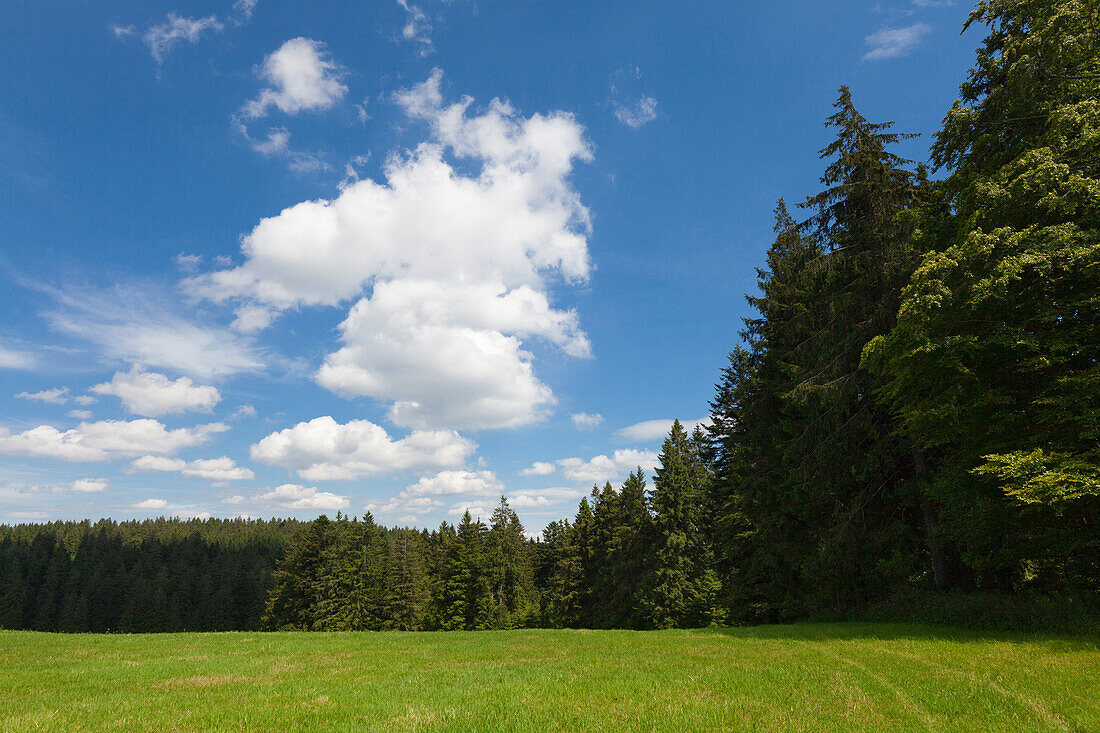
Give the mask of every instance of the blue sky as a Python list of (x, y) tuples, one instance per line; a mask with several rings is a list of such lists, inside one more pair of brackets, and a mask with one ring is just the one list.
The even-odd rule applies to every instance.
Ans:
[(633, 465), (651, 466), (670, 419), (699, 420), (737, 332), (770, 236), (775, 199), (797, 202), (817, 190), (828, 116), (839, 85), (848, 83), (863, 114), (923, 135), (900, 150), (920, 160), (965, 75), (980, 33), (959, 35), (968, 7), (930, 0), (887, 2), (540, 3), (389, 0), (325, 7), (274, 0), (6, 4), (0, 11), (8, 39), (0, 55), (0, 392), (0, 522), (159, 516), (300, 516), (371, 510), (384, 523), (435, 526), (468, 507), (483, 515), (505, 493), (531, 532), (572, 511), (593, 482), (621, 480)]

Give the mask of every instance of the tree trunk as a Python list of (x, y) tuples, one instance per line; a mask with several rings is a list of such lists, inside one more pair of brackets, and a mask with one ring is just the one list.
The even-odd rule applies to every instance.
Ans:
[(937, 591), (944, 591), (948, 585), (945, 555), (942, 545), (936, 534), (936, 528), (938, 517), (936, 507), (928, 496), (926, 489), (928, 481), (927, 474), (927, 463), (917, 441), (913, 439), (912, 444), (912, 453), (915, 478), (921, 491), (921, 499), (920, 503), (935, 585)]

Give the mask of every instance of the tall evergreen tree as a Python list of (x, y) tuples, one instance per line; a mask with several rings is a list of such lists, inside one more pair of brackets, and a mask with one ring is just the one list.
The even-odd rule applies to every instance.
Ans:
[(486, 566), (493, 617), (493, 627), (498, 628), (514, 628), (526, 625), (537, 613), (537, 602), (533, 582), (533, 568), (524, 528), (517, 514), (509, 505), (506, 498), (502, 496), (491, 517), (486, 550)]
[(414, 530), (406, 528), (392, 531), (388, 550), (389, 562), (385, 603), (385, 627), (406, 631), (420, 630), (426, 613), (429, 594), (428, 583), (421, 557), (421, 535)]
[(706, 626), (716, 619), (716, 603), (719, 584), (713, 568), (713, 559), (704, 530), (704, 512), (707, 492), (706, 475), (701, 469), (697, 447), (684, 430), (680, 422), (676, 420), (662, 446), (652, 499), (654, 514), (653, 548), (649, 584), (645, 591), (644, 602), (652, 625), (657, 628), (690, 627)]
[(922, 221), (925, 255), (905, 291), (896, 328), (867, 347), (866, 363), (887, 381), (882, 391), (901, 414), (907, 432), (933, 460), (932, 490), (944, 522), (943, 532), (959, 549), (965, 572), (952, 579), (962, 587), (1007, 590), (1023, 587), (1088, 589), (1100, 579), (1100, 420), (1100, 299), (1100, 101), (1100, 7), (1090, 0), (992, 0), (979, 2), (966, 24), (984, 23), (990, 28), (958, 101), (948, 114), (932, 148), (933, 164), (953, 171), (938, 189), (938, 204)]

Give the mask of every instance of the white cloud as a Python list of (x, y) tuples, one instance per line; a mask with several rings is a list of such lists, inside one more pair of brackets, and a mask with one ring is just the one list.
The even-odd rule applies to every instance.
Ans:
[(342, 509), (349, 506), (349, 502), (346, 497), (323, 491), (316, 488), (293, 484), (283, 484), (268, 492), (260, 494), (257, 498), (263, 501), (276, 503), (280, 508), (294, 510), (312, 509), (319, 510), (329, 510)]
[(540, 420), (555, 400), (551, 391), (535, 377), (530, 357), (522, 348), (521, 336), (538, 334), (576, 356), (588, 354), (588, 340), (579, 330), (575, 312), (553, 311), (544, 294), (524, 285), (507, 293), (502, 285), (446, 284), (428, 281), (399, 280), (377, 284), (371, 298), (358, 301), (340, 327), (344, 347), (329, 355), (317, 375), (317, 381), (334, 392), (349, 396), (366, 395), (391, 401), (389, 418), (398, 425), (422, 428), (443, 426), (473, 428), (514, 427)]
[(129, 412), (143, 416), (154, 417), (191, 411), (210, 412), (221, 399), (220, 393), (212, 386), (194, 384), (190, 378), (186, 377), (170, 380), (163, 374), (142, 371), (140, 365), (133, 365), (130, 372), (117, 372), (109, 382), (92, 386), (89, 391), (102, 395), (113, 395), (119, 398)]
[[(214, 15), (201, 18), (188, 18), (169, 13), (164, 23), (150, 27), (143, 36), (143, 41), (149, 48), (152, 56), (158, 63), (162, 63), (164, 55), (181, 42), (185, 40), (196, 45), (204, 31), (219, 32), (224, 28)], [(120, 35), (115, 29), (116, 37)]]
[(341, 81), (344, 73), (341, 67), (334, 61), (323, 43), (302, 37), (297, 37), (289, 40), (265, 58), (259, 74), (270, 86), (262, 90), (257, 98), (247, 103), (242, 111), (245, 117), (253, 119), (265, 116), (273, 105), (288, 116), (304, 111), (318, 111), (330, 108), (347, 94), (348, 88)]
[(89, 395), (81, 395), (73, 398), (73, 401), (79, 405), (86, 406), (94, 404), (98, 401), (96, 397)]
[(65, 388), (53, 388), (33, 393), (23, 392), (16, 394), (15, 398), (42, 402), (59, 405), (65, 404), (69, 398), (69, 390), (66, 386)]
[(442, 506), (442, 502), (430, 496), (409, 497), (403, 492), (399, 496), (391, 498), (383, 504), (368, 503), (363, 510), (373, 513), (390, 516), (397, 514), (416, 514), (430, 512)]
[(571, 415), (571, 419), (575, 427), (580, 430), (591, 430), (597, 427), (604, 422), (603, 416), (599, 414), (590, 414), (582, 412)]
[(193, 254), (188, 254), (181, 252), (175, 256), (174, 261), (179, 269), (186, 272), (194, 272), (202, 262), (203, 258), (201, 255)]
[(505, 487), (492, 471), (485, 470), (477, 471), (447, 470), (431, 476), (422, 477), (414, 484), (407, 487), (402, 493), (402, 497), (438, 496), (445, 495), (462, 495), (481, 496), (502, 494)]
[(84, 493), (96, 493), (101, 492), (106, 489), (109, 484), (108, 480), (104, 478), (83, 478), (72, 481), (70, 487), (72, 491)]
[(119, 286), (107, 291), (92, 291), (69, 287), (63, 290), (40, 287), (57, 300), (58, 308), (45, 314), (54, 329), (97, 345), (104, 356), (117, 360), (174, 370), (203, 378), (213, 378), (263, 369), (262, 353), (250, 339), (216, 326), (197, 325), (176, 310), (177, 306), (152, 284), (141, 286)]
[(427, 15), (421, 7), (411, 4), (406, 0), (396, 0), (406, 14), (406, 19), (401, 29), (401, 39), (405, 42), (417, 44), (417, 56), (424, 57), (433, 52), (434, 48), (431, 37), (432, 27)]
[(110, 420), (90, 423), (83, 422), (76, 428), (62, 432), (51, 426), (43, 425), (16, 434), (0, 427), (0, 453), (54, 458), (69, 461), (103, 461), (121, 457), (132, 457), (147, 454), (169, 454), (183, 448), (205, 444), (212, 434), (229, 430), (223, 423), (213, 423), (194, 427), (169, 430), (160, 422), (148, 418), (129, 421)]
[(258, 414), (256, 408), (250, 404), (242, 404), (230, 415), (230, 419), (234, 420), (249, 417), (254, 417)]
[[(266, 156), (287, 158), (290, 170), (300, 173), (314, 171), (327, 170), (331, 167), (316, 153), (291, 149), (289, 145), (290, 133), (285, 127), (269, 128), (266, 139), (256, 139), (251, 137), (246, 126), (238, 123), (238, 130), (246, 139), (254, 150)], [(243, 313), (238, 313), (238, 318), (234, 325), (234, 329), (245, 332), (265, 327), (270, 319), (252, 327), (248, 326), (249, 321)], [(245, 324), (244, 328), (237, 328), (241, 324)]]
[(615, 117), (621, 122), (636, 129), (657, 118), (657, 100), (651, 96), (643, 96), (632, 104), (618, 104), (615, 109)]
[[(620, 429), (613, 434), (617, 440), (624, 442), (648, 442), (661, 441), (668, 436), (674, 421), (673, 419), (655, 419), (637, 423)], [(706, 417), (694, 420), (681, 421), (681, 425), (688, 434), (692, 433), (697, 426), (705, 426), (709, 424), (710, 418)]]
[(893, 29), (885, 28), (875, 32), (865, 37), (865, 44), (869, 48), (861, 58), (866, 61), (881, 60), (903, 56), (914, 50), (931, 30), (929, 25), (918, 22), (906, 27)]
[(233, 22), (238, 25), (242, 25), (248, 22), (251, 17), (259, 0), (236, 0), (233, 5), (232, 8), (236, 15), (233, 19)]
[(233, 495), (223, 499), (222, 502), (226, 504), (234, 505), (238, 505), (243, 504), (248, 502), (248, 498), (242, 495)]
[(67, 413), (67, 416), (70, 417), (83, 420), (90, 420), (92, 417), (92, 413), (90, 410), (80, 409), (73, 409)]
[(137, 27), (131, 24), (125, 25), (117, 24), (111, 24), (107, 27), (117, 39), (125, 38), (134, 35)]
[(218, 458), (187, 461), (161, 456), (146, 455), (133, 461), (127, 471), (129, 473), (154, 471), (177, 472), (186, 477), (203, 479), (216, 482), (239, 480), (246, 480), (254, 478), (254, 473), (249, 469), (237, 466), (231, 457), (223, 456)]
[(134, 509), (163, 509), (167, 507), (167, 501), (163, 499), (147, 499), (130, 505)]
[(47, 493), (59, 494), (70, 493), (98, 493), (104, 491), (109, 485), (107, 478), (80, 478), (66, 484), (13, 486), (0, 480), (0, 494), (6, 493), (17, 496), (23, 496)]
[(554, 487), (543, 489), (524, 489), (508, 495), (509, 504), (515, 509), (536, 509), (557, 506), (566, 503), (572, 503), (588, 493), (588, 489), (581, 489), (570, 487)]
[(520, 476), (543, 476), (552, 474), (556, 469), (554, 465), (548, 462), (539, 462), (537, 461), (531, 466), (518, 472)]
[(347, 479), (397, 470), (448, 467), (461, 465), (477, 445), (453, 431), (414, 431), (401, 440), (393, 440), (382, 427), (365, 420), (354, 420), (344, 424), (337, 423), (332, 417), (325, 416), (270, 434), (251, 447), (250, 454), (253, 460), (294, 470), (303, 478), (309, 480)]
[(453, 504), (448, 510), (448, 514), (453, 517), (460, 517), (468, 510), (472, 517), (475, 520), (487, 521), (491, 515), (495, 508), (495, 504), (477, 501), (464, 501)]
[(598, 455), (590, 459), (572, 458), (561, 459), (557, 462), (567, 480), (587, 484), (598, 484), (608, 481), (614, 482), (622, 479), (631, 471), (640, 466), (644, 470), (651, 471), (658, 463), (658, 455), (653, 452), (630, 449), (617, 449), (611, 456)]
[(0, 369), (24, 370), (31, 369), (36, 365), (37, 361), (32, 354), (22, 351), (6, 347), (0, 344)]
[[(369, 503), (364, 510), (384, 515), (419, 515), (436, 510), (444, 504), (438, 497), (451, 496), (481, 497), (498, 496), (504, 493), (505, 487), (492, 471), (447, 470), (428, 476), (421, 477), (416, 483), (408, 486), (396, 496), (381, 504)], [(416, 521), (412, 520), (399, 519), (399, 521)]]
[[(187, 280), (190, 293), (220, 302), (234, 300), (241, 315), (262, 306), (264, 318), (241, 317), (248, 326), (263, 325), (282, 310), (305, 305), (337, 305), (358, 298), (340, 328), (342, 348), (328, 355), (316, 378), (320, 384), (340, 394), (371, 397), (390, 405), (390, 420), (407, 427), (492, 428), (529, 424), (545, 417), (554, 400), (551, 390), (536, 378), (526, 340), (538, 339), (577, 357), (588, 357), (592, 351), (575, 312), (553, 309), (547, 294), (552, 281), (583, 282), (589, 277), (588, 213), (568, 180), (574, 161), (592, 157), (580, 126), (565, 113), (521, 117), (505, 102), (494, 100), (483, 114), (469, 115), (470, 98), (445, 107), (440, 90), (441, 74), (437, 69), (427, 81), (394, 97), (410, 118), (427, 121), (433, 138), (405, 155), (392, 155), (384, 167), (385, 182), (366, 179), (349, 182), (336, 199), (302, 202), (260, 222), (242, 241), (243, 265)], [(447, 153), (475, 164), (470, 174), (451, 166)]]

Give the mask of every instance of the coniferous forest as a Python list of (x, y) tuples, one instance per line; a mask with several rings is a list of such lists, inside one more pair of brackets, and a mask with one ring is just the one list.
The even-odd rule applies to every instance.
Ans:
[(932, 140), (927, 162), (905, 160), (896, 150), (909, 133), (863, 117), (849, 88), (842, 87), (826, 122), (831, 142), (821, 151), (821, 191), (799, 202), (775, 204), (775, 234), (749, 302), (753, 311), (716, 382), (709, 426), (688, 433), (677, 421), (662, 446), (655, 476), (637, 470), (619, 486), (595, 486), (572, 518), (553, 522), (533, 541), (504, 498), (489, 518), (469, 516), (431, 531), (379, 526), (371, 516), (265, 521), (235, 520), (58, 523), (0, 527), (0, 628), (70, 631), (166, 631), (232, 629), (488, 629), (538, 626), (641, 629), (780, 622), (814, 618), (884, 618), (1026, 627), (1072, 625), (1100, 613), (1100, 5), (1091, 0), (979, 2), (968, 23), (987, 32), (959, 96)]

